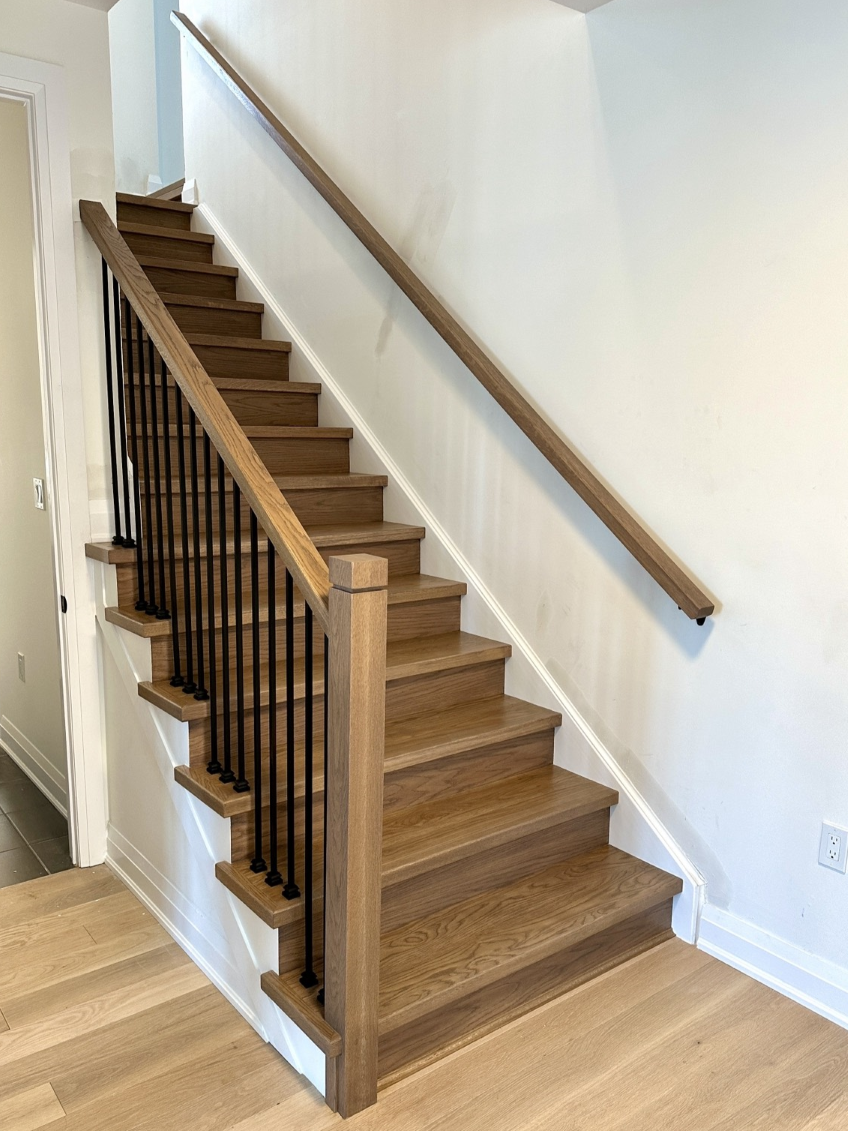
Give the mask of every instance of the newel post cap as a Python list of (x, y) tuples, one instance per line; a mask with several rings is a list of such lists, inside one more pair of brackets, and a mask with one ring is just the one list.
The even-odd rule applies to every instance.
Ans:
[(342, 555), (329, 558), (329, 574), (331, 586), (350, 592), (358, 592), (385, 589), (388, 583), (388, 559), (365, 554)]

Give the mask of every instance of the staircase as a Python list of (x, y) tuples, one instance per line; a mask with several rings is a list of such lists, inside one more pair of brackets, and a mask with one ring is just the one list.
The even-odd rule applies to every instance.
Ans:
[[(288, 380), (289, 344), (262, 339), (262, 305), (237, 299), (237, 270), (213, 264), (213, 237), (191, 230), (193, 207), (179, 202), (118, 195), (119, 232), (323, 558), (366, 553), (388, 561), (380, 953), (360, 958), (379, 967), (378, 1079), (385, 1086), (670, 937), (672, 901), (681, 882), (609, 845), (609, 816), (617, 793), (553, 765), (554, 738), (560, 715), (503, 693), (510, 646), (462, 631), (463, 583), (420, 573), (420, 545), (425, 529), (383, 519), (384, 477), (350, 471), (351, 429), (319, 426), (320, 385)], [(137, 690), (153, 706), (189, 726), (190, 763), (176, 769), (176, 783), (231, 824), (232, 856), (216, 866), (217, 879), (279, 936), (279, 972), (259, 972), (264, 992), (315, 1041), (331, 1062), (342, 1050), (341, 1036), (326, 1021), (319, 996), (322, 948), (320, 913), (314, 944), (318, 986), (302, 986), (304, 898), (287, 900), (252, 867), (255, 791), (238, 792), (206, 768), (221, 745), (225, 717), (236, 728), (236, 692), (211, 703), (172, 685), (175, 643), (184, 656), (189, 641), (185, 624), (175, 640), (171, 623), (137, 609), (137, 554), (121, 545), (95, 544), (87, 552), (117, 571), (118, 605), (105, 611), (110, 623), (150, 641), (153, 677)], [(280, 737), (286, 730), (285, 607), (281, 598), (270, 626), (267, 588), (243, 616), (245, 731), (252, 736), (258, 712), (266, 763), (270, 728)], [(313, 856), (315, 907), (320, 912), (323, 808), (323, 685), (320, 673), (315, 682), (313, 820), (317, 835)], [(296, 794), (304, 797), (304, 604), (296, 595), (297, 661), (293, 686), (297, 740)], [(258, 612), (263, 680), (269, 677), (269, 632), (275, 643), (277, 691), (275, 720), (264, 692), (256, 702), (250, 651)], [(224, 615), (218, 601), (213, 628), (220, 689), (224, 641), (230, 655), (237, 628), (231, 601)], [(249, 554), (247, 512), (241, 512), (243, 543), (227, 542), (232, 578), (236, 554)], [(305, 809), (296, 828), (299, 886), (304, 887)], [(172, 399), (169, 432), (172, 470), (178, 466), (179, 445)], [(175, 497), (182, 486), (174, 470), (167, 483), (160, 465), (159, 491)], [(205, 596), (208, 547), (219, 556), (223, 547), (203, 538), (201, 587)], [(280, 829), (286, 828), (286, 799), (282, 788), (273, 800)], [(187, 516), (204, 533), (208, 514), (193, 515), (187, 499)], [(320, 672), (323, 633), (315, 632), (316, 671)], [(259, 546), (260, 578), (266, 578), (264, 538)], [(168, 553), (183, 557), (179, 537)]]

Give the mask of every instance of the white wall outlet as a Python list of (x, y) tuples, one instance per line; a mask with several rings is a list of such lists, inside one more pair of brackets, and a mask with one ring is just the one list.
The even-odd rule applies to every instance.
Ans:
[(26, 682), (25, 663), (25, 658), (23, 653), (17, 653), (18, 673), (18, 677), (21, 682)]
[(844, 874), (848, 871), (848, 830), (833, 825), (823, 824), (820, 843), (819, 858), (819, 864)]
[(34, 502), (36, 509), (45, 510), (45, 496), (44, 481), (38, 477), (33, 479)]

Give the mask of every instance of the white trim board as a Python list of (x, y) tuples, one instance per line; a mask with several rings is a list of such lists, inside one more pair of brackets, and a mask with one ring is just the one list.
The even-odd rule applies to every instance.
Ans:
[(0, 720), (0, 746), (56, 808), (67, 818), (68, 808), (67, 780), (40, 750), (6, 717), (2, 716)]
[(719, 908), (707, 905), (703, 910), (698, 948), (848, 1030), (848, 969), (813, 955), (741, 918)]
[(680, 937), (692, 943), (698, 938), (698, 927), (705, 894), (705, 880), (607, 747), (551, 675), (539, 655), (420, 496), (334, 378), (272, 294), (228, 232), (208, 206), (201, 202), (194, 213), (196, 230), (206, 230), (216, 236), (216, 261), (238, 266), (241, 284), (248, 296), (264, 301), (266, 325), (269, 318), (288, 339), (354, 430), (358, 442), (368, 448), (397, 491), (404, 496), (428, 532), (428, 541), (437, 541), (454, 566), (456, 574), (464, 579), (513, 646), (513, 656), (520, 656), (532, 673), (534, 684), (547, 693), (611, 779), (621, 798), (619, 809), (626, 810), (626, 824), (631, 831), (636, 824), (649, 833), (658, 858), (654, 862), (680, 876), (684, 882), (684, 893), (675, 900), (674, 930)]
[(91, 593), (84, 544), (91, 538), (78, 329), (77, 291), (65, 70), (52, 64), (0, 53), (0, 97), (16, 101), (26, 106), (30, 139), (35, 241), (34, 254), (46, 469), (47, 505), (51, 520), (57, 604), (60, 593), (67, 598), (67, 614), (58, 616), (65, 733), (68, 746), (68, 799), (71, 854), (76, 863), (87, 866), (103, 862), (106, 844), (105, 758), (102, 745), (94, 600)]

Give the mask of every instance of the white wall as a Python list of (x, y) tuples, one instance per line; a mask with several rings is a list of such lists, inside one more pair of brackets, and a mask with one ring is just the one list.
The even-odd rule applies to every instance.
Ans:
[(159, 178), (159, 144), (158, 131), (153, 0), (120, 0), (109, 13), (109, 41), (111, 62), (116, 185), (119, 191), (142, 194), (148, 192), (148, 177)]
[[(33, 252), (33, 207), (27, 115), (23, 104), (0, 98), (0, 249), (0, 406), (0, 662), (0, 741), (63, 809), (67, 809), (67, 768), (52, 540), (49, 511), (34, 508), (32, 478), (46, 478)], [(25, 656), (25, 683), (18, 678), (17, 653)]]
[[(64, 67), (68, 98), (68, 126), (71, 151), (71, 176), (74, 199), (100, 200), (114, 213), (114, 176), (108, 36), (108, 18), (106, 12), (64, 0), (3, 0), (0, 15), (0, 51)], [(89, 489), (92, 507), (102, 534), (110, 530), (105, 508), (109, 487), (105, 422), (100, 267), (100, 257), (77, 217), (75, 221), (80, 347)]]
[[(846, 278), (848, 151), (848, 7), (836, 0), (616, 0), (585, 17), (549, 0), (381, 0), (183, 1), (182, 8), (219, 46), (532, 399), (719, 600), (718, 615), (703, 630), (688, 622), (534, 451), (195, 55), (184, 52), (187, 172), (255, 270), (531, 647), (549, 676), (634, 782), (705, 875), (712, 907), (802, 956), (847, 966), (848, 880), (816, 865), (820, 820), (848, 823), (848, 518)], [(559, 758), (580, 761), (577, 730), (565, 727)], [(472, 601), (469, 621), (483, 625), (486, 609)], [(425, 566), (438, 556), (425, 542)]]
[(118, 0), (109, 15), (110, 48), (112, 75), (116, 183), (119, 191), (146, 194), (153, 185), (167, 185), (181, 178), (184, 172), (179, 41), (178, 33), (170, 21), (170, 13), (177, 5), (176, 0)]

